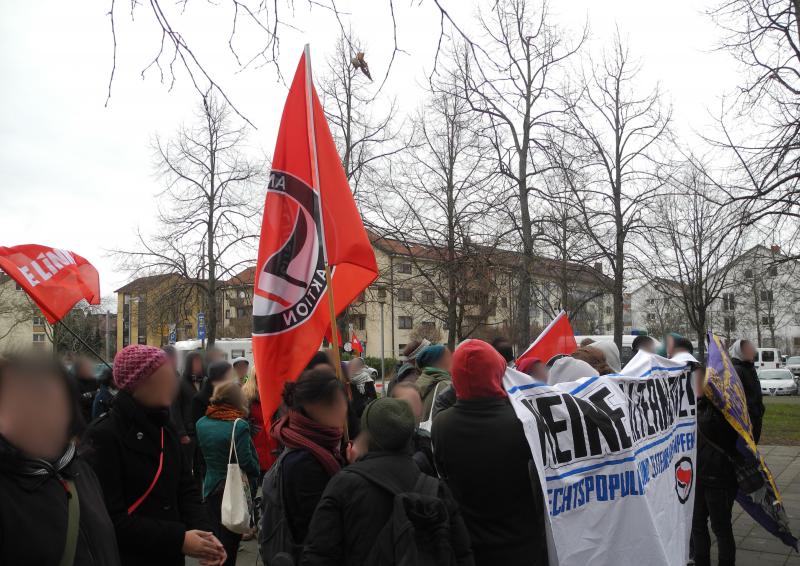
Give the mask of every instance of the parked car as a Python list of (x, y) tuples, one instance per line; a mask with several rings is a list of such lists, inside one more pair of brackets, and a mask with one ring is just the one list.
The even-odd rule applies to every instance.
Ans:
[(800, 377), (800, 356), (789, 356), (786, 361), (785, 368), (792, 372), (796, 376)]
[(757, 353), (754, 362), (756, 368), (769, 369), (776, 369), (781, 367), (781, 358), (780, 351), (775, 348), (757, 348)]
[(758, 376), (763, 394), (772, 396), (781, 395), (798, 395), (798, 386), (791, 371), (783, 369), (762, 369), (758, 370)]

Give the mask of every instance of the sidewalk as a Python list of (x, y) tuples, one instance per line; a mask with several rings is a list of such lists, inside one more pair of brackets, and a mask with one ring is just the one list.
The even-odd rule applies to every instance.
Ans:
[[(738, 504), (734, 504), (734, 519), (733, 528), (737, 543), (737, 566), (759, 566), (800, 565), (800, 556), (767, 532), (744, 512)], [(800, 446), (759, 446), (760, 450), (775, 478), (789, 516), (794, 534), (800, 533)]]

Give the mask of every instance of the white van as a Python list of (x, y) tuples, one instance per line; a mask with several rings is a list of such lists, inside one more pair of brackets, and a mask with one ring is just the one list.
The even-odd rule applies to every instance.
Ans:
[(756, 368), (761, 369), (761, 368), (768, 369), (776, 369), (782, 367), (781, 359), (781, 355), (779, 350), (775, 348), (757, 348), (756, 357), (754, 361)]
[[(238, 357), (243, 357), (247, 358), (252, 368), (253, 363), (252, 338), (220, 338), (215, 341), (214, 347), (222, 351), (226, 360), (230, 361)], [(178, 354), (178, 368), (182, 368), (185, 357), (188, 352), (194, 351), (202, 349), (202, 341), (196, 340), (189, 340), (179, 341), (174, 344)]]

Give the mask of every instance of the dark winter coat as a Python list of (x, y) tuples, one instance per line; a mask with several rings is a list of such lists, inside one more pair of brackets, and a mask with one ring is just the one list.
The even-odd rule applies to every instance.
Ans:
[[(182, 550), (185, 531), (195, 529), (211, 531), (212, 526), (191, 471), (191, 465), (184, 456), (177, 434), (169, 422), (168, 414), (151, 412), (142, 407), (125, 391), (121, 391), (116, 398), (110, 412), (93, 423), (86, 433), (84, 441), (88, 447), (87, 454), (101, 483), (107, 508), (115, 527), (123, 566), (146, 565), (184, 565)], [(159, 462), (161, 430), (162, 425), (164, 433), (164, 455), (162, 472), (152, 491), (130, 516), (127, 511), (147, 490), (156, 474)]]
[(313, 514), (331, 477), (319, 461), (308, 450), (300, 449), (294, 449), (284, 458), (281, 473), (286, 515), (295, 542), (300, 545), (306, 538)]
[(179, 378), (179, 388), (178, 393), (172, 407), (173, 419), (174, 424), (179, 436), (188, 436), (193, 439), (195, 438), (195, 427), (198, 419), (194, 419), (192, 404), (194, 398), (197, 393), (195, 386), (188, 379)]
[(453, 407), (442, 412), (434, 419), (432, 437), (435, 461), (440, 476), (446, 481), (459, 505), (471, 538), (476, 566), (533, 566), (547, 563), (547, 557), (544, 524), (544, 501), (536, 479), (529, 445), (521, 424), (507, 398), (479, 398), (475, 399), (459, 399)]
[(761, 386), (754, 363), (751, 361), (743, 361), (739, 359), (733, 359), (732, 361), (734, 368), (742, 383), (747, 402), (748, 412), (750, 416), (755, 441), (759, 442), (762, 427), (763, 417), (765, 410)]
[(74, 376), (78, 388), (79, 396), (79, 405), (82, 417), (87, 424), (92, 420), (92, 415), (93, 403), (99, 387), (99, 383), (97, 379), (91, 378), (81, 378)]
[[(0, 564), (11, 566), (57, 566), (64, 551), (68, 520), (68, 495), (59, 478), (53, 475), (41, 476), (20, 475), (22, 457), (18, 451), (0, 436), (0, 522)], [(80, 503), (80, 520), (74, 566), (118, 566), (120, 562), (113, 525), (106, 510), (97, 478), (89, 465), (77, 456), (59, 473), (62, 477), (74, 481)]]
[(92, 420), (98, 417), (109, 410), (116, 393), (112, 392), (111, 388), (106, 385), (102, 385), (97, 391), (96, 395), (95, 395), (92, 407)]
[(731, 458), (737, 458), (736, 442), (738, 435), (726, 420), (724, 416), (706, 397), (698, 399), (697, 410), (698, 442), (697, 447), (697, 478), (699, 482), (710, 487), (736, 487), (737, 483)]
[[(375, 484), (352, 470), (360, 470), (396, 492), (412, 491), (420, 472), (408, 454), (382, 453), (371, 453), (333, 477), (327, 487), (313, 517), (301, 564), (305, 566), (363, 566), (375, 540), (392, 513), (394, 498), (392, 492)], [(451, 544), (459, 565), (473, 565), (469, 539), (463, 520), (449, 491), (442, 481), (439, 494), (445, 501), (450, 512)]]

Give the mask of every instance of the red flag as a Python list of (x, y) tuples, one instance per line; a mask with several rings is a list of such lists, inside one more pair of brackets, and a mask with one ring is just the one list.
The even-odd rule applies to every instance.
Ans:
[(334, 309), (337, 315), (377, 278), (378, 270), (374, 254), (356, 206), (314, 87), (306, 48), (297, 68), (283, 111), (266, 195), (254, 290), (253, 315), (253, 349), (264, 416), (271, 416), (280, 404), (280, 396), (285, 382), (296, 379), (318, 348), (331, 322), (326, 274), (326, 260), (332, 271)]
[(86, 299), (90, 304), (100, 304), (99, 276), (95, 267), (82, 257), (70, 251), (34, 244), (29, 244), (10, 247), (0, 247), (0, 268), (20, 285), (40, 309), (50, 324), (54, 324), (66, 315), (73, 306), (82, 299)]
[(577, 346), (572, 328), (565, 312), (561, 311), (559, 314), (537, 338), (525, 352), (518, 357), (515, 364), (519, 365), (523, 360), (531, 358), (539, 358), (542, 362), (546, 363), (553, 357), (560, 354), (569, 355), (573, 353), (577, 350)]
[(351, 330), (351, 340), (350, 338), (351, 349), (359, 354), (363, 354), (363, 347), (351, 325), (350, 332)]
[[(331, 325), (328, 325), (324, 334), (324, 338), (331, 346), (333, 342), (332, 337), (331, 329)], [(344, 344), (343, 339), (340, 328), (336, 324), (338, 343), (340, 347)]]

